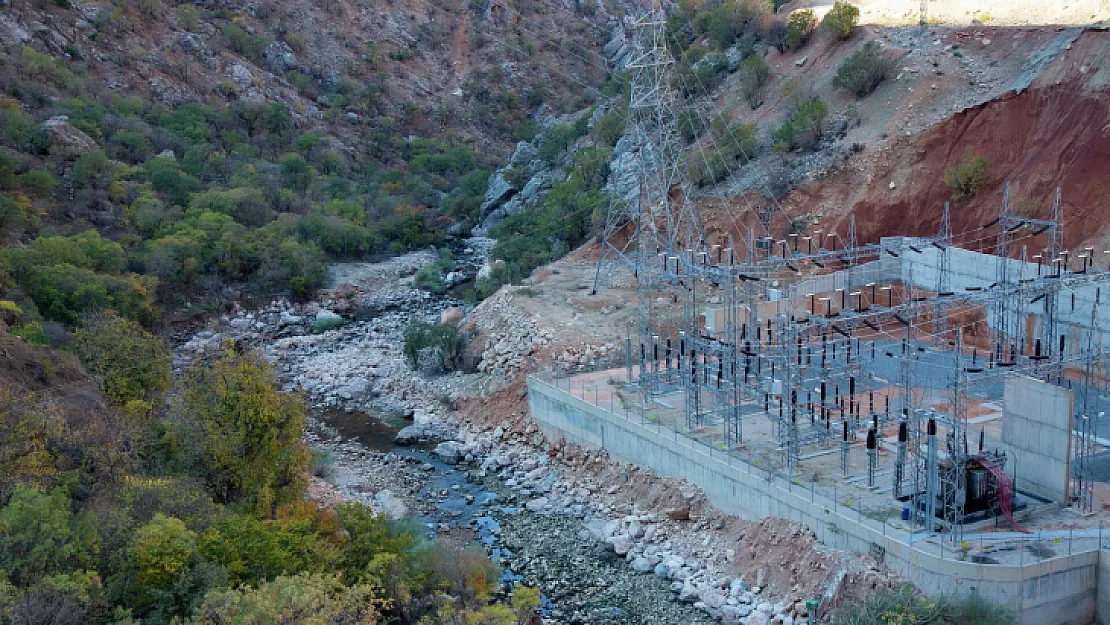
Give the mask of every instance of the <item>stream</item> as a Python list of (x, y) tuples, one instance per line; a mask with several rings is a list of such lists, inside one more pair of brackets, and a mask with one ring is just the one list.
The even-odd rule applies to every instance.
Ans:
[[(299, 304), (278, 300), (264, 307), (214, 319), (175, 349), (175, 363), (181, 368), (198, 355), (218, 350), (228, 338), (270, 361), (284, 389), (305, 394), (311, 408), (305, 434), (308, 445), (332, 458), (317, 471), (310, 492), (324, 506), (347, 500), (360, 501), (393, 518), (411, 517), (429, 535), (461, 545), (479, 543), (504, 573), (502, 593), (518, 582), (539, 588), (543, 594), (543, 622), (662, 625), (716, 622), (678, 580), (634, 569), (605, 542), (601, 530), (618, 511), (594, 495), (605, 487), (563, 481), (544, 453), (532, 447), (524, 437), (460, 431), (443, 399), (478, 395), (498, 381), (482, 374), (423, 376), (412, 371), (401, 355), (404, 329), (412, 319), (435, 319), (444, 308), (461, 304), (449, 294), (434, 296), (413, 287), (411, 277), (417, 268), (435, 259), (434, 253), (418, 252), (381, 262), (334, 266), (332, 291), (322, 291), (316, 301)], [(473, 280), (489, 244), (473, 244), (456, 253), (456, 285)], [(415, 424), (428, 429), (431, 439), (458, 452), (446, 455), (432, 443), (399, 447), (393, 438), (400, 429)], [(312, 326), (322, 313), (342, 315), (341, 327), (317, 334)]]

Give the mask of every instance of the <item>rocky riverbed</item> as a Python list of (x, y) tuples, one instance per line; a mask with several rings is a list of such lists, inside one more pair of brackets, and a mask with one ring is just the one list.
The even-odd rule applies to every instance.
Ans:
[[(312, 482), (312, 496), (324, 505), (352, 498), (396, 519), (411, 514), (431, 533), (480, 540), (512, 579), (539, 586), (548, 600), (545, 621), (553, 623), (741, 623), (757, 625), (805, 623), (804, 599), (817, 593), (846, 570), (867, 570), (866, 564), (822, 549), (805, 529), (784, 521), (742, 522), (696, 513), (708, 507), (698, 490), (611, 463), (603, 454), (547, 442), (533, 425), (513, 414), (501, 415), (504, 423), (485, 431), (467, 429), (455, 409), (456, 402), (488, 397), (512, 383), (511, 373), (548, 337), (541, 324), (514, 311), (504, 291), (473, 310), (449, 296), (434, 297), (414, 287), (412, 274), (436, 255), (416, 252), (381, 263), (336, 267), (333, 287), (309, 303), (275, 302), (265, 308), (221, 317), (183, 343), (176, 353), (180, 365), (229, 338), (270, 360), (287, 389), (304, 391), (312, 406), (307, 441), (334, 459)], [(404, 329), (411, 320), (439, 320), (451, 309), (459, 309), (497, 364), (475, 373), (429, 376), (413, 371), (402, 355)], [(485, 423), (498, 423), (497, 415), (486, 415)], [(758, 560), (771, 552), (778, 561)], [(748, 575), (739, 572), (746, 557)]]

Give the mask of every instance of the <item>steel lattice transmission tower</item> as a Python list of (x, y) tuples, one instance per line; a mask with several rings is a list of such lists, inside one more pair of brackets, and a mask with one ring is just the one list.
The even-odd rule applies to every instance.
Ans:
[(682, 251), (699, 246), (703, 238), (702, 227), (689, 180), (685, 151), (676, 123), (677, 93), (671, 86), (670, 74), (675, 62), (666, 45), (666, 12), (662, 0), (653, 0), (648, 10), (633, 24), (636, 32), (635, 49), (627, 68), (632, 72), (626, 121), (626, 138), (637, 163), (638, 193), (631, 197), (622, 197), (614, 193), (607, 213), (593, 288), (595, 293), (611, 264), (623, 264), (635, 273), (639, 283), (654, 286), (650, 275), (664, 273), (655, 261), (661, 253), (667, 258), (679, 257)]

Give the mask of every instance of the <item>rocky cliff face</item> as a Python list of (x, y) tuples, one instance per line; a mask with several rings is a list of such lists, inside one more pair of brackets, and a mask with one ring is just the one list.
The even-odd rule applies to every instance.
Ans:
[(448, 130), (477, 141), (482, 147), (506, 158), (512, 151), (514, 130), (527, 123), (543, 102), (556, 109), (573, 110), (580, 83), (595, 84), (605, 80), (605, 69), (589, 61), (609, 39), (610, 22), (620, 17), (605, 7), (620, 8), (619, 3), (589, 5), (563, 0), (517, 3), (494, 0), (417, 0), (400, 4), (375, 0), (208, 2), (194, 5), (148, 0), (137, 2), (80, 1), (64, 8), (61, 3), (4, 0), (0, 23), (0, 47), (17, 56), (24, 47), (56, 57), (85, 62), (90, 75), (113, 90), (138, 92), (169, 105), (239, 99), (288, 102), (304, 123), (328, 123), (352, 142), (386, 124), (400, 124), (421, 136)]

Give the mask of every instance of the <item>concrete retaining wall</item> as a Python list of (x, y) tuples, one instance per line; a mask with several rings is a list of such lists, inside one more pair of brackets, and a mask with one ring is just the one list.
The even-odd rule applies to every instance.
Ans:
[(963, 592), (975, 588), (989, 599), (1012, 607), (1019, 615), (1020, 625), (1084, 625), (1094, 621), (1099, 587), (1100, 552), (1094, 551), (1024, 565), (981, 565), (942, 557), (912, 543), (910, 534), (879, 523), (814, 492), (778, 478), (769, 479), (766, 471), (712, 450), (675, 433), (620, 416), (582, 400), (535, 377), (528, 378), (530, 412), (548, 437), (594, 448), (606, 449), (613, 458), (650, 468), (660, 475), (680, 477), (701, 488), (711, 502), (722, 511), (751, 519), (770, 516), (793, 520), (809, 527), (823, 543), (838, 549), (872, 554), (874, 545), (885, 552), (884, 563), (928, 594)]

